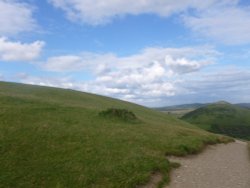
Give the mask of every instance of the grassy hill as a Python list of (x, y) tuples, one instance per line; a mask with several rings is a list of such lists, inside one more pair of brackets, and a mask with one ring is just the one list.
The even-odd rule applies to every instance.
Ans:
[(198, 152), (207, 144), (211, 144), (229, 140), (226, 138), (205, 132), (171, 116), (134, 104), (106, 97), (70, 90), (11, 83), (0, 82), (0, 187), (17, 187), (21, 188), (38, 187), (109, 187), (133, 187), (147, 182), (153, 172), (159, 172), (163, 174), (163, 182), (167, 182), (169, 172), (172, 166), (165, 156), (170, 155), (184, 155)]
[(250, 140), (250, 110), (245, 108), (244, 108), (224, 102), (220, 102), (218, 103), (212, 104), (195, 110), (183, 116), (182, 119), (187, 121), (200, 127), (206, 130), (213, 132), (227, 135), (239, 138)]

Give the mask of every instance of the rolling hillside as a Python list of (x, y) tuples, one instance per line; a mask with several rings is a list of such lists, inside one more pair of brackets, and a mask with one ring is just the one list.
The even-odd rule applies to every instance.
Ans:
[[(163, 182), (167, 182), (172, 165), (166, 159), (165, 155), (184, 155), (198, 152), (207, 144), (230, 141), (229, 139), (206, 132), (173, 117), (138, 105), (110, 98), (71, 90), (11, 83), (0, 82), (0, 187), (17, 187), (22, 188), (39, 187), (133, 187), (147, 182), (153, 172), (159, 172), (163, 174)], [(129, 121), (119, 114), (129, 114)], [(112, 113), (117, 111), (120, 113)]]
[(220, 102), (218, 103), (212, 104), (195, 110), (183, 116), (182, 119), (186, 121), (196, 125), (199, 127), (212, 132), (223, 134), (239, 138), (250, 140), (250, 110), (234, 105), (224, 102)]

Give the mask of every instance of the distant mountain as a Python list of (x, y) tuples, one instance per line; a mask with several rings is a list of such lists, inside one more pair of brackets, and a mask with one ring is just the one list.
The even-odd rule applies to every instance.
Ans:
[(219, 102), (208, 105), (197, 109), (184, 115), (181, 119), (193, 124), (197, 125), (199, 127), (212, 132), (217, 133), (228, 135), (233, 137), (245, 139), (250, 140), (250, 110), (246, 108), (241, 107), (241, 105), (235, 105), (222, 101), (224, 102)]
[(207, 103), (193, 103), (189, 104), (186, 104), (176, 105), (163, 107), (155, 108), (154, 109), (161, 111), (178, 110), (193, 109), (195, 109), (208, 105)]
[(241, 107), (250, 109), (250, 103), (240, 103), (236, 104), (236, 105)]

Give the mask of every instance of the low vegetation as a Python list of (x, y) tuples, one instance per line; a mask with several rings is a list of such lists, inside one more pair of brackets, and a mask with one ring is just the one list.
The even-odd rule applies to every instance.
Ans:
[[(163, 181), (168, 182), (169, 172), (173, 166), (164, 156), (169, 155), (183, 155), (200, 152), (208, 144), (213, 144), (219, 142), (226, 142), (230, 139), (206, 132), (173, 117), (138, 105), (109, 98), (70, 90), (0, 82), (0, 187), (17, 187), (21, 188), (46, 187), (118, 187), (133, 187), (147, 182), (153, 172), (159, 172), (163, 174)], [(124, 117), (130, 120), (136, 119), (136, 123), (124, 121)], [(119, 118), (105, 118), (114, 115)]]
[(182, 117), (182, 119), (188, 122), (196, 125), (199, 127), (212, 132), (226, 135), (247, 140), (250, 140), (250, 110), (248, 109), (237, 106), (227, 103), (223, 102), (225, 103), (220, 102), (222, 103), (217, 103), (213, 104), (200, 108), (188, 113)]
[(109, 108), (106, 110), (104, 110), (99, 113), (99, 115), (107, 118), (111, 118), (111, 119), (113, 118), (121, 120), (127, 122), (136, 122), (136, 120), (138, 120), (136, 116), (133, 112), (126, 109)]

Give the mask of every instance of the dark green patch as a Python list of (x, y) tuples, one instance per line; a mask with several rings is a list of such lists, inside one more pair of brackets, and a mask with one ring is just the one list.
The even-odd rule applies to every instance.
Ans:
[(126, 109), (109, 108), (108, 109), (100, 112), (99, 115), (107, 118), (113, 118), (124, 121), (129, 122), (136, 122), (134, 121), (138, 120), (136, 116), (133, 112)]

